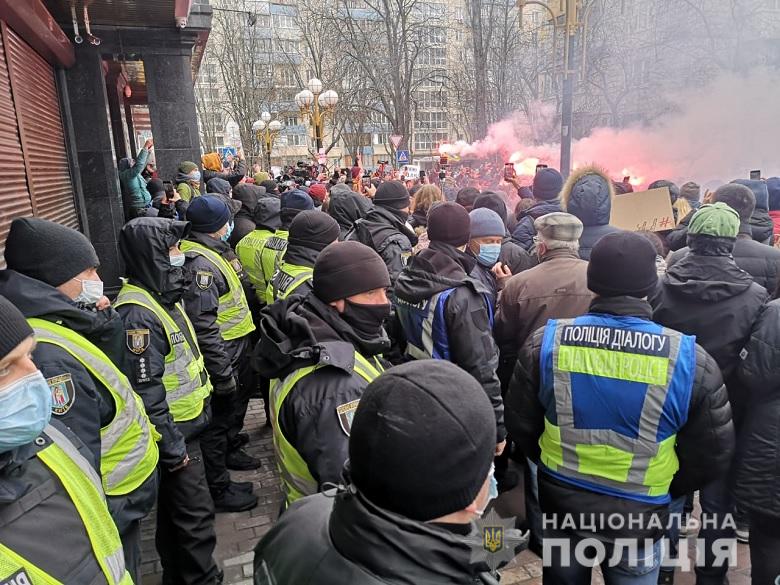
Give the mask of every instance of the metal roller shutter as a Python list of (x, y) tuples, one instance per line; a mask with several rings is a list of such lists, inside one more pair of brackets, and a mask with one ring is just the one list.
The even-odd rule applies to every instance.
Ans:
[(17, 115), (19, 130), (27, 171), (27, 185), (33, 212), (36, 216), (51, 220), (76, 229), (80, 227), (74, 199), (54, 70), (52, 66), (39, 55), (9, 27), (2, 26), (12, 90)]
[(31, 200), (29, 195), (22, 148), (12, 94), (5, 47), (2, 36), (0, 36), (0, 197), (0, 264), (5, 265), (1, 255), (11, 221), (16, 217), (33, 215)]

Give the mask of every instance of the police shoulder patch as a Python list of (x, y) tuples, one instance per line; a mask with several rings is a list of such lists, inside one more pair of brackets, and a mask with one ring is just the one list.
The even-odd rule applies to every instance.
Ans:
[(214, 279), (214, 275), (212, 272), (204, 271), (197, 271), (195, 278), (196, 285), (203, 290), (207, 290), (212, 284)]
[(75, 400), (75, 388), (71, 374), (62, 374), (57, 376), (51, 377), (46, 380), (51, 392), (52, 398), (52, 414), (59, 416), (66, 414), (71, 408)]
[(148, 349), (150, 342), (150, 329), (131, 329), (126, 331), (126, 344), (128, 349), (135, 354), (139, 355)]
[(351, 427), (357, 407), (359, 403), (359, 399), (343, 404), (339, 405), (336, 409), (340, 425), (344, 433), (349, 437), (351, 432)]

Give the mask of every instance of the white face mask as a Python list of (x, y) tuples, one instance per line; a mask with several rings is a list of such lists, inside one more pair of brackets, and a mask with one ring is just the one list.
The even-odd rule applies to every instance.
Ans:
[(82, 287), (82, 292), (73, 300), (77, 303), (82, 303), (88, 305), (93, 305), (97, 303), (103, 295), (103, 282), (99, 280), (81, 280), (75, 279), (81, 283)]

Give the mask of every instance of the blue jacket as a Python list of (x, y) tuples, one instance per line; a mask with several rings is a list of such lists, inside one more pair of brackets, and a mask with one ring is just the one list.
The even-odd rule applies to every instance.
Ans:
[(561, 211), (561, 205), (558, 199), (547, 201), (538, 201), (519, 215), (517, 224), (512, 233), (512, 239), (527, 251), (530, 251), (533, 247), (533, 237), (537, 234), (534, 225), (535, 220), (542, 216), (547, 214)]
[(133, 165), (131, 159), (127, 158), (120, 160), (119, 165), (119, 175), (122, 194), (126, 208), (131, 209), (147, 208), (151, 205), (152, 198), (147, 188), (146, 180), (140, 175), (146, 166), (149, 154), (149, 150), (145, 148), (141, 148)]

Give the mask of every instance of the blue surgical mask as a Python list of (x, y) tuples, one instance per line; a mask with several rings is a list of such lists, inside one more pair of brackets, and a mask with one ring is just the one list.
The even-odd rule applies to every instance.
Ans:
[(14, 382), (9, 386), (0, 390), (0, 454), (32, 442), (48, 424), (51, 417), (52, 405), (52, 398), (51, 391), (44, 377), (39, 370)]
[(169, 257), (170, 266), (175, 267), (180, 267), (184, 266), (185, 262), (185, 254), (171, 254)]
[(201, 178), (201, 174), (199, 170), (195, 170), (193, 171), (187, 175), (189, 180), (193, 182), (200, 182)]
[(495, 265), (499, 258), (501, 250), (501, 244), (481, 244), (479, 254), (477, 258), (478, 262), (484, 266), (491, 267)]
[(99, 280), (80, 280), (82, 287), (82, 292), (73, 300), (77, 303), (82, 303), (86, 305), (93, 305), (97, 303), (103, 295), (103, 282)]
[(227, 224), (227, 231), (221, 238), (222, 242), (227, 242), (233, 232), (234, 224), (232, 220)]

